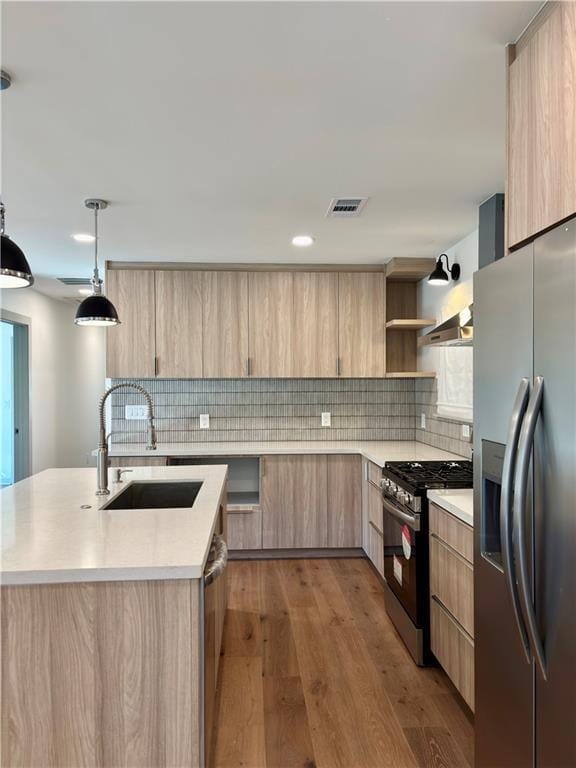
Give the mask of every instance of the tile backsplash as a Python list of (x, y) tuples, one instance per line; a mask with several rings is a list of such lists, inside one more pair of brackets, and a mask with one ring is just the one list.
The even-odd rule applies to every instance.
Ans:
[[(416, 428), (417, 416), (425, 407), (427, 416), (434, 411), (435, 386), (433, 380), (405, 379), (297, 379), (179, 380), (156, 379), (148, 380), (113, 379), (112, 384), (131, 381), (140, 384), (149, 391), (154, 401), (158, 441), (162, 443), (200, 442), (340, 440), (419, 440), (456, 453), (469, 454), (470, 445), (454, 438), (456, 430), (445, 431), (444, 420), (429, 417), (427, 432)], [(112, 393), (111, 424), (113, 444), (140, 443), (146, 441), (146, 420), (125, 420), (125, 406), (142, 403), (141, 395), (129, 390)], [(209, 414), (210, 429), (199, 429), (199, 414)], [(321, 427), (321, 412), (331, 413), (331, 427)]]
[[(437, 391), (437, 379), (421, 379), (415, 381), (415, 439), (426, 444), (470, 458), (472, 454), (472, 423), (440, 417), (436, 413)], [(470, 440), (462, 439), (462, 425), (467, 423), (470, 428)], [(426, 428), (421, 430), (421, 413), (426, 415)]]

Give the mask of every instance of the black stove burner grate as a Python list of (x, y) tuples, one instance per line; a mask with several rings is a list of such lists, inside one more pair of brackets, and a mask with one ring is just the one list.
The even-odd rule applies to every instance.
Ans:
[(461, 461), (433, 461), (411, 462), (387, 462), (385, 466), (397, 479), (417, 488), (435, 487), (464, 487), (472, 485), (472, 462), (463, 460)]

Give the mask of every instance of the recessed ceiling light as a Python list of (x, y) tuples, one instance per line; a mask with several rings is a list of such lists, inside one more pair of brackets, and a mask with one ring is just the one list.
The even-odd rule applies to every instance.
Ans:
[(91, 295), (93, 291), (92, 288), (79, 288), (78, 291), (79, 294), (84, 295)]
[(314, 242), (314, 238), (308, 235), (297, 235), (292, 238), (292, 245), (299, 247), (306, 247), (311, 246)]
[(78, 233), (70, 236), (77, 242), (84, 243), (93, 243), (95, 239), (94, 235), (85, 233)]

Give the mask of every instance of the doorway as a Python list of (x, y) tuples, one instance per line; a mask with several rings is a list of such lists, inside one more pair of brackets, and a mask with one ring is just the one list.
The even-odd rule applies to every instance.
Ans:
[(25, 319), (19, 320), (3, 311), (0, 323), (0, 346), (1, 368), (0, 391), (0, 483), (2, 487), (10, 485), (28, 476), (30, 471), (29, 384), (29, 326)]

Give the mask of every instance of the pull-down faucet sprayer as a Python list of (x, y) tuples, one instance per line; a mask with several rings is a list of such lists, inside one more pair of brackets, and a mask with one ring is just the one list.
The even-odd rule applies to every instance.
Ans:
[(150, 394), (141, 386), (135, 383), (121, 383), (112, 386), (104, 393), (99, 402), (99, 440), (97, 454), (97, 486), (96, 495), (108, 495), (110, 492), (108, 486), (108, 441), (106, 436), (105, 417), (105, 407), (106, 401), (111, 393), (120, 389), (131, 388), (141, 393), (146, 399), (148, 407), (148, 443), (146, 447), (147, 450), (156, 450), (156, 439), (154, 421), (153, 403)]

